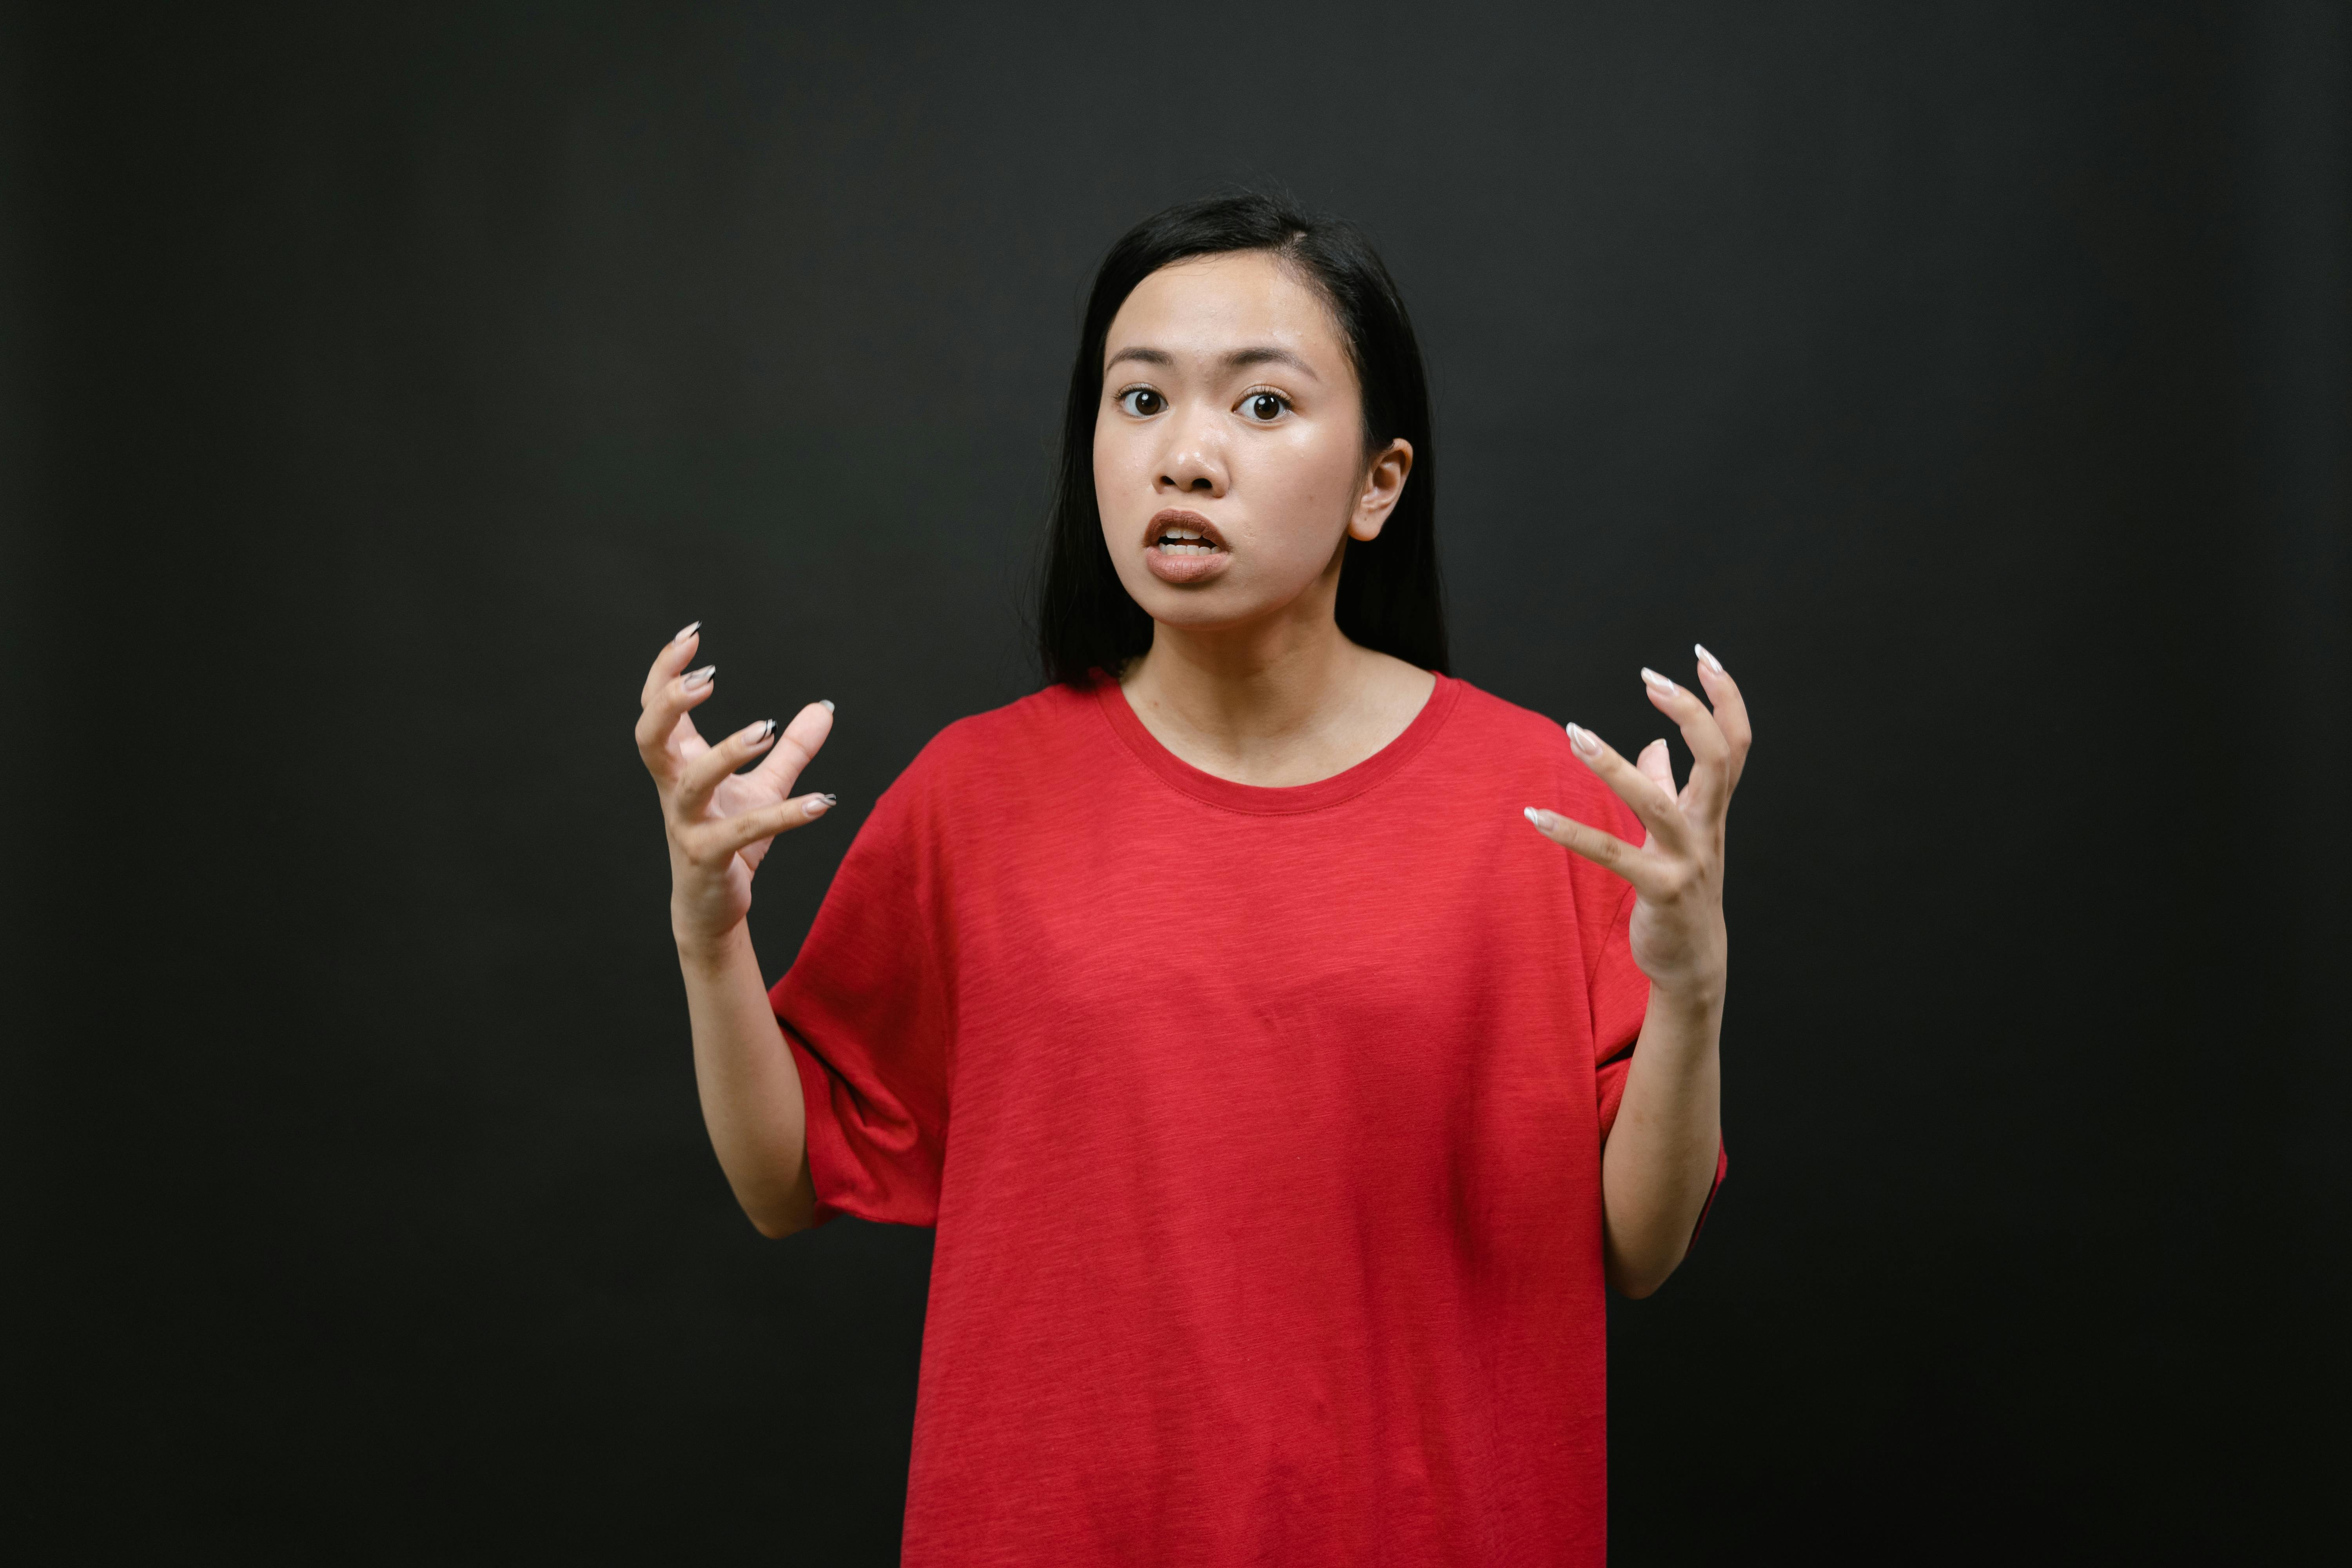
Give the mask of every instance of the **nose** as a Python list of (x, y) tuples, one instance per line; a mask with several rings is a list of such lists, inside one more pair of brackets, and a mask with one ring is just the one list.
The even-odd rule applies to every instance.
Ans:
[(1230, 481), (1221, 442), (1213, 428), (1201, 424), (1185, 426), (1171, 420), (1171, 441), (1162, 458), (1162, 467), (1154, 487), (1161, 493), (1204, 496), (1213, 499), (1223, 496)]

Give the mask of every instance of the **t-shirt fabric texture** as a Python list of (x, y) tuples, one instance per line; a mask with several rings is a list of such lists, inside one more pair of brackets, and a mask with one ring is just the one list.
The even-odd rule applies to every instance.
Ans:
[(1639, 843), (1640, 822), (1571, 752), (1559, 725), (1444, 675), (1409, 728), (1365, 762), (1321, 782), (1283, 789), (1238, 784), (1190, 766), (1153, 739), (1113, 682), (1054, 687), (942, 731), (875, 805), (772, 1002), (802, 1078), (819, 1224), (839, 1214), (936, 1229), (902, 1544), (908, 1568), (1599, 1564), (1605, 1560), (1605, 1373), (1601, 1163), (1649, 991), (1628, 950), (1631, 886), (1534, 833), (1521, 808), (1541, 805)]

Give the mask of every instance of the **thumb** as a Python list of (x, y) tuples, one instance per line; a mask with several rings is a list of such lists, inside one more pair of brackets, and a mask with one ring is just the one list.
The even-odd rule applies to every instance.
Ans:
[(1638, 771), (1663, 787), (1670, 796), (1677, 794), (1673, 779), (1669, 750), (1665, 740), (1662, 738), (1650, 742), (1638, 755), (1635, 765)]
[[(1671, 797), (1675, 794), (1668, 747), (1664, 740), (1661, 738), (1649, 742), (1640, 752), (1635, 763), (1636, 769), (1644, 776), (1662, 786)], [(1654, 832), (1645, 833), (1643, 848), (1651, 847), (1655, 842)]]
[(800, 774), (824, 743), (832, 729), (834, 707), (830, 700), (807, 704), (783, 729), (775, 746), (751, 774), (773, 789), (780, 799), (790, 795)]

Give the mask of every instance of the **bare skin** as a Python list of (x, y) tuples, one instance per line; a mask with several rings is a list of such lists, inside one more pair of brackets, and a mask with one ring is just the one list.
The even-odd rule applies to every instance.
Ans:
[[(1414, 453), (1402, 439), (1367, 451), (1358, 383), (1340, 332), (1319, 294), (1269, 255), (1244, 253), (1192, 259), (1154, 272), (1126, 300), (1108, 330), (1093, 461), (1106, 545), (1124, 586), (1155, 621), (1152, 647), (1120, 672), (1121, 689), (1140, 721), (1176, 756), (1233, 782), (1276, 787), (1314, 783), (1366, 760), (1409, 727), (1435, 686), (1432, 673), (1350, 642), (1333, 611), (1348, 542), (1377, 539), (1409, 481)], [(1621, 1294), (1647, 1296), (1680, 1264), (1712, 1181), (1719, 1139), (1719, 1037), (1727, 950), (1721, 905), (1725, 814), (1752, 734), (1737, 685), (1703, 653), (1697, 677), (1708, 699), (1643, 671), (1652, 703), (1678, 724), (1696, 760), (1687, 786), (1675, 790), (1663, 740), (1631, 763), (1572, 725), (1570, 745), (1649, 828), (1642, 847), (1532, 805), (1535, 829), (1633, 884), (1633, 952), (1653, 991), (1622, 1105), (1602, 1157), (1606, 1275)], [(706, 746), (689, 716), (713, 688), (684, 673), (700, 643), (691, 626), (656, 658), (644, 692), (637, 742), (660, 793), (671, 846), (673, 926), (688, 993), (698, 1084), (715, 1149), (746, 1214), (769, 1237), (805, 1227), (814, 1211), (801, 1090), (745, 929), (752, 877), (775, 836), (821, 816), (830, 798), (789, 794), (830, 728), (830, 710), (813, 704), (777, 738), (759, 726)]]
[(1605, 1267), (1612, 1288), (1633, 1299), (1653, 1293), (1682, 1261), (1712, 1184), (1720, 1143), (1720, 1040), (1727, 944), (1722, 905), (1726, 817), (1753, 737), (1740, 691), (1715, 657), (1696, 647), (1697, 677), (1713, 705), (1654, 671), (1642, 671), (1652, 705), (1677, 722), (1695, 760), (1688, 784), (1675, 790), (1665, 742), (1654, 740), (1631, 764), (1588, 730), (1569, 726), (1571, 748), (1642, 819), (1648, 832), (1641, 848), (1544, 808), (1528, 807), (1528, 818), (1545, 836), (1626, 879), (1637, 891), (1631, 930), (1632, 955), (1652, 984), (1649, 1003), (1621, 1107), (1603, 1154)]
[[(1347, 540), (1376, 539), (1410, 479), (1413, 450), (1400, 438), (1367, 455), (1357, 374), (1321, 296), (1265, 254), (1205, 257), (1163, 268), (1140, 283), (1116, 314), (1106, 338), (1106, 372), (1093, 453), (1106, 543), (1124, 587), (1155, 619), (1153, 646), (1122, 673), (1122, 686), (1139, 720), (1173, 753), (1204, 771), (1245, 784), (1285, 787), (1330, 776), (1374, 753), (1409, 726), (1435, 686), (1432, 674), (1340, 635), (1333, 613)], [(1157, 521), (1174, 511), (1198, 520), (1168, 526), (1205, 534), (1214, 548), (1169, 558)], [(1198, 581), (1165, 581), (1198, 571)]]
[[(715, 669), (687, 669), (700, 645), (698, 624), (685, 628), (654, 660), (642, 694), (636, 744), (660, 795), (673, 874), (672, 921), (688, 994), (698, 1094), (715, 1151), (740, 1205), (760, 1233), (774, 1238), (809, 1226), (815, 1198), (805, 1153), (805, 1111), (798, 1075), (772, 1012), (746, 924), (753, 877), (777, 835), (814, 821), (835, 802), (829, 795), (792, 795), (792, 787), (831, 731), (830, 704), (807, 705), (781, 732), (767, 720), (709, 745), (696, 731), (690, 713), (715, 690)], [(735, 770), (756, 758), (760, 765), (740, 775)]]

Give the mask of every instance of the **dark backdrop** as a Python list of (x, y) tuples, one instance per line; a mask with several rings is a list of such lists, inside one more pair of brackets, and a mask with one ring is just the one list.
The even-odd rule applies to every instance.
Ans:
[(1372, 229), (1417, 311), (1436, 386), (1457, 672), (1507, 699), (1636, 742), (1654, 729), (1633, 675), (1706, 639), (1744, 680), (1762, 736), (1736, 812), (1726, 1111), (1734, 1172), (1700, 1250), (1663, 1295), (1612, 1314), (1613, 1531), (1620, 1562), (2238, 1557), (2278, 1552), (2340, 1479), (2347, 1226), (2347, 23), (2340, 5), (1714, 5), (950, 10), (890, 6), (20, 7), (6, 19), (0, 244), (11, 965), (6, 1092), (14, 1485), (93, 1561), (166, 1541), (361, 1562), (474, 1558), (890, 1560), (902, 1501), (929, 1237), (852, 1222), (770, 1245), (736, 1213), (698, 1121), (654, 799), (627, 737), (644, 664), (679, 623), (705, 619), (725, 725), (835, 698), (840, 725), (812, 781), (844, 803), (763, 872), (754, 928), (769, 971), (785, 965), (866, 805), (938, 727), (1032, 689), (1021, 606), (1080, 290), (1110, 238), (1154, 206), (1234, 182), (1277, 181)]

